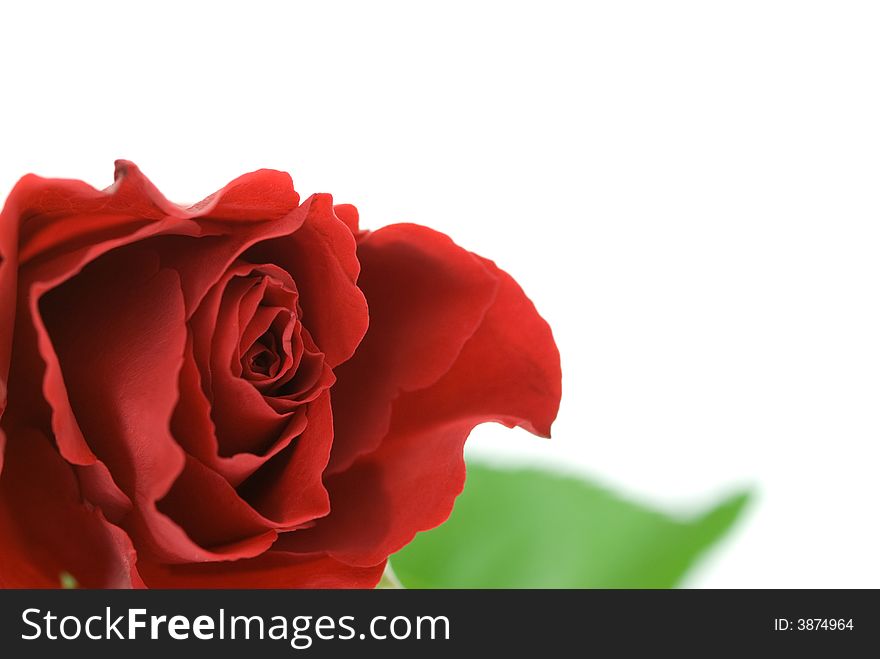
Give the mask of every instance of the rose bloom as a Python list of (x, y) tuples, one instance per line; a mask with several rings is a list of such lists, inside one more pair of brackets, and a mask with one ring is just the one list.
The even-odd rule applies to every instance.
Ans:
[(372, 587), (380, 580), (387, 558), (421, 531), (443, 523), (464, 483), (463, 443), (474, 425), (491, 420), (547, 436), (558, 407), (561, 383), (559, 356), (549, 328), (513, 279), (490, 262), (457, 246), (445, 235), (413, 224), (397, 224), (372, 232), (359, 228), (356, 209), (318, 193), (301, 203), (288, 174), (264, 169), (242, 177), (189, 208), (168, 202), (132, 163), (119, 161), (114, 185), (101, 192), (79, 181), (24, 177), (11, 193), (0, 216), (0, 587), (59, 587), (62, 575), (71, 574), (82, 587)]

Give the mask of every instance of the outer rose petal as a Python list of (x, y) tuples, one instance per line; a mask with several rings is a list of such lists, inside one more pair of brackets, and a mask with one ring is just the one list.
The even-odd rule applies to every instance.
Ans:
[(0, 588), (59, 588), (61, 572), (71, 573), (82, 587), (120, 588), (139, 587), (143, 585), (135, 568), (136, 556), (130, 540), (122, 530), (106, 521), (100, 511), (81, 502), (75, 477), (70, 467), (57, 453), (48, 438), (31, 429), (16, 429), (10, 433), (6, 468), (0, 482)]
[(345, 224), (356, 238), (359, 239), (368, 232), (364, 231), (359, 228), (359, 214), (357, 208), (350, 204), (338, 204), (334, 206), (334, 212), (339, 219)]
[[(212, 218), (221, 223), (232, 222), (238, 232), (251, 223), (263, 224), (279, 219), (293, 211), (299, 200), (287, 174), (270, 170), (263, 170), (242, 176), (198, 204), (188, 208), (169, 202), (132, 162), (117, 161), (115, 183), (105, 191), (99, 191), (80, 181), (60, 179), (45, 179), (31, 175), (24, 177), (16, 186), (10, 195), (17, 205), (20, 219), (20, 258), (22, 265), (37, 257), (68, 255), (113, 239), (132, 235), (144, 226), (153, 226), (156, 234), (168, 232), (169, 224), (181, 225), (179, 221)], [(201, 236), (228, 232), (205, 225), (199, 226), (191, 222)]]
[(137, 245), (122, 252), (112, 253), (88, 267), (79, 276), (47, 295), (41, 305), (42, 315), (58, 356), (64, 385), (69, 389), (70, 404), (78, 425), (97, 456), (108, 466), (120, 488), (135, 504), (135, 510), (148, 510), (166, 493), (183, 468), (184, 454), (169, 433), (169, 424), (177, 398), (177, 377), (183, 358), (186, 336), (183, 298), (176, 271), (159, 267), (158, 255)]
[[(12, 341), (16, 310), (16, 289), (18, 262), (17, 253), (18, 229), (17, 215), (18, 205), (15, 199), (10, 196), (0, 213), (0, 418), (2, 418), (7, 402), (7, 379), (11, 358)], [(0, 474), (3, 469), (4, 457), (5, 435), (0, 428)]]
[(338, 473), (349, 467), (357, 457), (375, 450), (387, 432), (392, 402), (403, 392), (427, 387), (449, 370), (465, 343), (478, 327), (496, 294), (497, 278), (474, 256), (456, 245), (445, 235), (417, 225), (399, 224), (380, 229), (364, 238), (357, 248), (363, 269), (359, 283), (370, 305), (370, 328), (354, 357), (336, 369), (337, 382), (332, 391), (336, 434), (328, 474)]
[(311, 554), (303, 555), (271, 550), (258, 557), (222, 564), (177, 565), (173, 566), (155, 565), (143, 565), (144, 580), (149, 588), (374, 588), (380, 580), (385, 566), (384, 559), (376, 565), (367, 567), (354, 567), (338, 561), (324, 554)]
[(485, 260), (501, 283), (496, 299), (476, 332), (463, 348), (454, 365), (439, 381), (423, 390), (402, 394), (394, 404), (391, 428), (376, 451), (360, 458), (351, 468), (326, 480), (331, 499), (331, 514), (313, 528), (281, 537), (275, 547), (279, 549), (314, 550), (320, 548), (338, 559), (356, 565), (369, 565), (386, 557), (410, 541), (416, 532), (438, 525), (447, 518), (464, 483), (465, 469), (462, 455), (463, 443), (474, 426), (485, 421), (497, 421), (509, 426), (518, 425), (546, 437), (558, 409), (561, 392), (559, 356), (549, 327), (513, 279)]

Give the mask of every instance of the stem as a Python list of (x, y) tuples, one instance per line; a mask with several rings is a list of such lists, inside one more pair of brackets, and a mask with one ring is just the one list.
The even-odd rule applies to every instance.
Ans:
[(382, 578), (376, 588), (379, 589), (403, 589), (404, 587), (396, 576), (389, 561), (386, 565)]

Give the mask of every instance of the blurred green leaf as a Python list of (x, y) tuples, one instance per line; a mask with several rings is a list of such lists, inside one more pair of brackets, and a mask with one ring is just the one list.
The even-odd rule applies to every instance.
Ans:
[(70, 573), (66, 572), (61, 572), (59, 576), (60, 585), (62, 589), (76, 589), (79, 587), (76, 579)]
[(666, 588), (675, 586), (700, 554), (725, 534), (742, 511), (749, 497), (746, 493), (731, 497), (701, 516), (683, 521), (627, 501), (589, 482), (539, 471), (502, 471), (469, 463), (467, 484), (448, 522), (438, 528), (418, 535), (413, 542), (391, 558), (393, 568), (405, 588)]

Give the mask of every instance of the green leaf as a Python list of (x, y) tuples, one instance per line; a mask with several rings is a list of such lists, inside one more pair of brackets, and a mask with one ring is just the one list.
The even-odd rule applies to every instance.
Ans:
[(680, 520), (627, 501), (589, 482), (538, 471), (501, 471), (469, 463), (467, 484), (448, 522), (438, 528), (418, 535), (413, 542), (391, 558), (395, 573), (406, 588), (667, 588), (675, 586), (701, 553), (722, 537), (741, 513), (748, 499), (747, 492), (733, 496), (697, 518)]
[(76, 579), (70, 573), (66, 572), (61, 572), (59, 576), (60, 585), (62, 589), (78, 589), (78, 583)]

